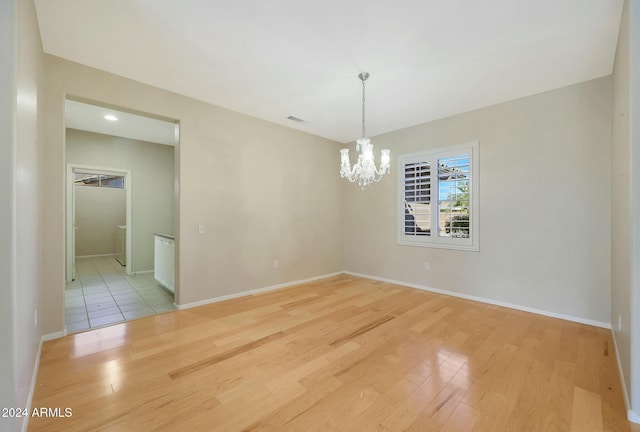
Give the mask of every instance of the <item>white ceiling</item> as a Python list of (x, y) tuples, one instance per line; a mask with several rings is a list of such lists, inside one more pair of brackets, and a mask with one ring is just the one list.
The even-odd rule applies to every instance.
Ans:
[[(361, 85), (356, 75), (364, 70), (372, 74), (367, 83), (367, 131), (370, 136), (607, 75), (612, 71), (623, 0), (333, 0), (315, 1), (293, 0), (35, 0), (44, 52), (263, 119), (342, 142), (353, 141), (360, 133)], [(306, 120), (299, 124), (285, 118), (291, 115)]]
[[(104, 134), (168, 145), (175, 145), (178, 140), (178, 128), (176, 123), (170, 122), (99, 106), (93, 105), (71, 100), (65, 100), (65, 127)], [(116, 116), (117, 120), (111, 121), (104, 119), (106, 115)]]

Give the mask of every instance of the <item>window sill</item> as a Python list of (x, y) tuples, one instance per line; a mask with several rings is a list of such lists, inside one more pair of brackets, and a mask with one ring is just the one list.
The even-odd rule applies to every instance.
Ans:
[(466, 251), (479, 252), (479, 245), (458, 245), (452, 244), (434, 243), (418, 242), (414, 242), (403, 240), (398, 240), (397, 244), (404, 246), (423, 247), (430, 248), (445, 249)]

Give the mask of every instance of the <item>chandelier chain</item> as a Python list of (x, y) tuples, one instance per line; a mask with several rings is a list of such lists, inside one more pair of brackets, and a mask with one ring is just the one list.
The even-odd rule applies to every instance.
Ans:
[(365, 122), (365, 79), (362, 79), (362, 133), (361, 137), (366, 137)]

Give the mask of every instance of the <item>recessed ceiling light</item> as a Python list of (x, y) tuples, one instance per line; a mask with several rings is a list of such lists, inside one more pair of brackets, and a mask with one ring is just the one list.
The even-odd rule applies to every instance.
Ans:
[(109, 114), (107, 115), (105, 115), (104, 118), (109, 121), (117, 121), (118, 119), (115, 115)]

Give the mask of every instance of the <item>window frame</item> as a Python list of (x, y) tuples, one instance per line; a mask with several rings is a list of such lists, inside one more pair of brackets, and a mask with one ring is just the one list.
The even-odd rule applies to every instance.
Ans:
[[(95, 188), (101, 188), (126, 189), (126, 176), (120, 175), (109, 174), (93, 171), (77, 171), (73, 173), (74, 175), (73, 182), (74, 186), (90, 187)], [(96, 181), (87, 183), (82, 179), (78, 180), (77, 177), (80, 174), (85, 175), (86, 178), (96, 177)], [(112, 181), (117, 179), (121, 180), (120, 184)]]
[[(401, 245), (471, 251), (479, 251), (479, 189), (478, 185), (479, 167), (478, 141), (427, 150), (418, 152), (400, 155), (396, 158), (398, 163), (397, 216), (397, 242)], [(440, 199), (439, 193), (438, 169), (437, 164), (440, 159), (468, 154), (470, 171), (469, 180), (469, 226), (470, 234), (468, 238), (443, 237), (439, 235), (439, 212), (438, 203)], [(429, 235), (409, 235), (405, 233), (405, 172), (406, 164), (429, 162), (431, 167), (430, 178), (430, 221), (431, 229)]]

